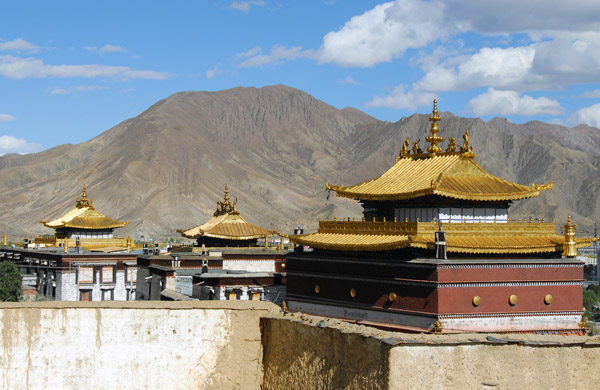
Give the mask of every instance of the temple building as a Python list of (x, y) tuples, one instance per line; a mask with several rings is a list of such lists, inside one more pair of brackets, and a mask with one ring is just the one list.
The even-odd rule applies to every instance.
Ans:
[(564, 237), (557, 234), (555, 221), (535, 220), (511, 220), (508, 211), (511, 203), (521, 199), (539, 196), (543, 191), (552, 190), (553, 183), (522, 185), (493, 176), (477, 164), (467, 129), (460, 147), (452, 137), (444, 151), (440, 148), (443, 138), (438, 135), (440, 117), (434, 100), (428, 149), (424, 152), (417, 142), (406, 139), (394, 165), (380, 176), (352, 186), (326, 185), (339, 196), (360, 201), (363, 207), (363, 221), (345, 220), (319, 221), (319, 230), (314, 233), (287, 236), (299, 249), (287, 257), (287, 297), (290, 310), (340, 318), (367, 324), (420, 332), (558, 332), (581, 333), (583, 263), (574, 259), (578, 247), (588, 246), (594, 238), (575, 238), (575, 228), (570, 217), (564, 227)]
[(269, 238), (276, 233), (247, 223), (237, 209), (237, 197), (231, 202), (229, 196), (229, 190), (226, 183), (223, 201), (217, 201), (217, 207), (212, 217), (204, 224), (185, 230), (176, 230), (185, 237), (197, 240), (193, 247), (174, 247), (166, 255), (146, 254), (138, 256), (138, 300), (185, 300), (190, 299), (213, 300), (265, 300), (281, 305), (285, 298), (285, 257), (287, 253), (281, 239), (279, 247), (269, 245)]
[(80, 247), (84, 249), (95, 250), (103, 250), (107, 252), (122, 251), (131, 249), (132, 242), (131, 238), (116, 238), (113, 233), (115, 229), (127, 225), (129, 221), (120, 222), (104, 215), (93, 207), (93, 199), (88, 199), (85, 185), (84, 184), (81, 198), (77, 199), (75, 207), (63, 216), (50, 221), (39, 221), (45, 226), (55, 230), (54, 236), (43, 236), (35, 238), (34, 243), (40, 245), (49, 246)]
[(232, 204), (229, 198), (229, 191), (226, 183), (224, 193), (224, 201), (217, 201), (217, 208), (212, 217), (205, 223), (195, 227), (185, 230), (176, 230), (184, 237), (197, 240), (198, 247), (253, 247), (258, 245), (257, 240), (262, 238), (266, 241), (269, 236), (274, 235), (272, 232), (248, 223), (240, 214), (236, 207), (237, 203), (237, 197)]

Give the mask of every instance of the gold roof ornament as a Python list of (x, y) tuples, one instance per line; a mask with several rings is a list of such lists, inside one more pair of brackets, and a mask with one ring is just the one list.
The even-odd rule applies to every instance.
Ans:
[(76, 200), (76, 207), (63, 216), (50, 221), (39, 221), (45, 226), (53, 229), (62, 228), (91, 229), (95, 230), (102, 229), (108, 229), (119, 228), (129, 224), (129, 221), (118, 221), (104, 215), (95, 209), (93, 205), (93, 200), (87, 199), (87, 192), (85, 184), (84, 184), (81, 198)]
[(438, 136), (437, 134), (439, 131), (438, 123), (442, 118), (438, 115), (437, 106), (437, 100), (434, 100), (434, 106), (432, 114), (429, 118), (431, 122), (431, 129), (430, 127), (431, 136), (425, 138), (425, 140), (431, 144), (427, 150), (431, 155), (432, 157), (441, 152), (442, 150), (436, 145), (442, 142), (443, 138)]
[(575, 237), (575, 226), (572, 222), (571, 216), (569, 214), (567, 222), (564, 226), (564, 244), (563, 255), (569, 258), (573, 258), (577, 256), (577, 252), (576, 245), (577, 243)]
[(217, 201), (217, 209), (213, 215), (218, 216), (226, 214), (236, 213), (239, 214), (236, 208), (237, 202), (237, 196), (232, 204), (230, 201), (229, 196), (228, 184), (226, 182), (224, 193), (224, 202)]
[(185, 237), (195, 239), (201, 237), (208, 237), (221, 239), (240, 240), (248, 240), (262, 238), (274, 234), (275, 232), (258, 227), (247, 222), (240, 214), (236, 207), (237, 203), (237, 196), (233, 203), (230, 202), (228, 186), (226, 183), (225, 188), (223, 201), (217, 201), (217, 209), (211, 218), (205, 223), (189, 229), (178, 229), (176, 231)]

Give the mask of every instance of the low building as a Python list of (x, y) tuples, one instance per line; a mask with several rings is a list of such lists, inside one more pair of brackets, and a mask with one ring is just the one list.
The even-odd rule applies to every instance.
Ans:
[[(112, 253), (85, 251), (80, 248), (49, 248), (35, 249), (2, 247), (0, 251), (0, 258), (11, 261), (17, 265), (28, 284), (34, 286), (38, 296), (51, 300), (70, 301), (80, 301), (135, 300), (137, 279), (137, 255), (129, 253)], [(30, 295), (27, 299), (34, 299)]]
[(242, 300), (266, 300), (281, 305), (285, 297), (285, 257), (288, 251), (276, 248), (253, 247), (237, 248), (204, 248), (197, 252), (172, 252), (168, 255), (157, 255), (147, 254), (138, 256), (138, 300), (175, 299), (173, 293), (198, 299), (211, 300), (237, 299)]

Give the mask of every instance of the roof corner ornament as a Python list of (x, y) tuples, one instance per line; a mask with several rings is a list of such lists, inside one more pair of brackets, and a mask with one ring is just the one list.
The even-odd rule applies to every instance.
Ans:
[(564, 237), (563, 252), (563, 256), (570, 258), (575, 258), (577, 255), (575, 236), (575, 226), (572, 222), (571, 216), (569, 214), (567, 222), (564, 226)]
[(419, 145), (420, 139), (416, 141), (413, 144), (412, 150), (414, 155), (422, 154), (422, 150)]
[(463, 137), (463, 141), (464, 139), (463, 145), (461, 148), (461, 153), (472, 153), (472, 147), (469, 142), (470, 138), (469, 135), (469, 131), (467, 128)]
[(553, 181), (550, 182), (545, 184), (540, 184), (540, 185), (533, 183), (532, 186), (533, 186), (535, 190), (539, 191), (548, 190), (553, 190)]
[(430, 127), (431, 136), (425, 138), (425, 140), (431, 144), (426, 150), (433, 156), (437, 154), (443, 152), (437, 144), (442, 142), (443, 138), (438, 136), (439, 128), (438, 123), (442, 118), (438, 115), (437, 106), (437, 100), (434, 100), (434, 106), (432, 114), (428, 119), (432, 122)]
[(397, 161), (402, 158), (408, 157), (410, 154), (410, 137), (407, 137), (403, 143), (403, 145), (398, 158), (397, 157)]
[(455, 138), (450, 138), (449, 140), (449, 144), (446, 150), (446, 152), (448, 152), (453, 153), (457, 151), (457, 145), (455, 141)]

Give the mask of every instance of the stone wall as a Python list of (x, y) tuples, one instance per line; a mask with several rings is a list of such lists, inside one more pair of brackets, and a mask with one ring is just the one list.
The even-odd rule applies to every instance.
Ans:
[(0, 303), (0, 385), (2, 389), (29, 388), (71, 389), (88, 388), (96, 390), (120, 388), (137, 389), (260, 389), (269, 390), (322, 389), (375, 390), (425, 388), (463, 389), (478, 388), (530, 388), (559, 389), (596, 388), (600, 380), (600, 337), (466, 334), (462, 335), (424, 335), (389, 332), (324, 318), (297, 314), (282, 314), (274, 304), (257, 301), (191, 301), (185, 302), (138, 301), (134, 302), (68, 302)]
[(523, 389), (586, 389), (597, 388), (600, 381), (600, 337), (547, 335), (494, 335), (474, 334), (452, 335), (426, 335), (389, 332), (323, 318), (289, 314), (282, 318), (263, 318), (264, 372), (263, 390), (292, 389), (466, 389), (484, 388)]
[(87, 388), (96, 390), (121, 388), (134, 389), (190, 389), (199, 388), (222, 389), (260, 389), (262, 381), (262, 352), (259, 318), (278, 312), (279, 308), (267, 302), (193, 302), (72, 302), (0, 303), (0, 325), (2, 336), (0, 344), (0, 384), (2, 389), (30, 388), (35, 389), (72, 389)]

